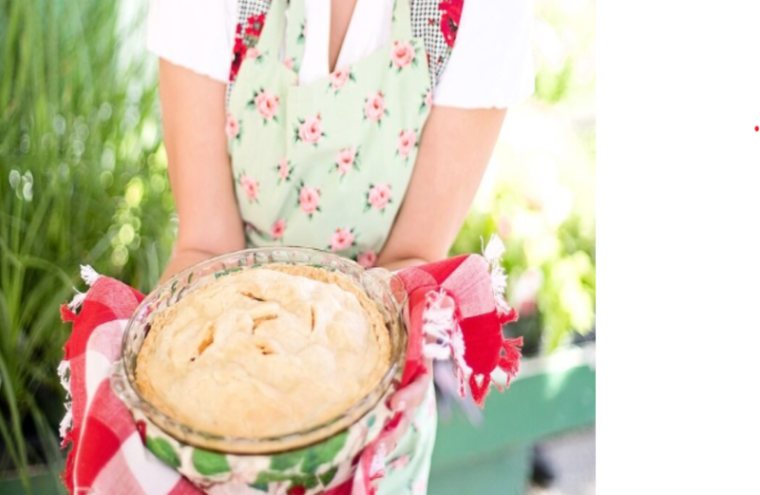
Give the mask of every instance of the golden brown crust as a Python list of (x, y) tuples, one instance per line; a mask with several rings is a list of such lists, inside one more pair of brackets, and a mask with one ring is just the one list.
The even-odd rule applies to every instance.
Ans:
[(300, 431), (320, 424), (342, 413), (376, 387), (390, 366), (390, 339), (384, 320), (375, 303), (345, 275), (314, 267), (298, 265), (268, 265), (226, 275), (191, 293), (163, 313), (156, 315), (137, 359), (136, 382), (142, 396), (164, 413), (189, 426), (205, 432), (237, 437), (275, 436)]

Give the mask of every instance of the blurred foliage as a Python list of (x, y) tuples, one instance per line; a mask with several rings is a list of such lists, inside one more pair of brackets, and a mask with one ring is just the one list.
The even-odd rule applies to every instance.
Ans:
[(511, 112), (475, 204), (452, 249), (452, 255), (481, 250), (481, 240), (497, 233), (504, 241), (507, 249), (503, 264), (509, 276), (508, 300), (520, 313), (520, 322), (509, 326), (509, 331), (526, 337), (525, 354), (550, 351), (595, 328), (595, 133), (594, 112), (595, 70), (594, 53), (595, 5), (592, 0), (537, 0), (533, 36), (536, 71), (536, 92), (532, 100)]
[(61, 463), (55, 426), (63, 415), (63, 393), (56, 371), (68, 329), (60, 320), (59, 305), (73, 296), (80, 264), (89, 264), (146, 291), (157, 279), (174, 240), (171, 220), (172, 200), (167, 184), (166, 162), (159, 146), (156, 84), (142, 85), (146, 68), (142, 58), (125, 59), (121, 48), (132, 41), (134, 29), (119, 13), (121, 3), (92, 0), (42, 1), (0, 1), (0, 201), (0, 439), (0, 471), (15, 468), (24, 477), (31, 462)]
[(595, 2), (591, 0), (537, 0), (535, 7), (536, 16), (533, 31), (534, 58), (536, 63), (536, 91), (535, 96), (537, 100), (555, 104), (560, 103), (565, 105), (579, 103), (587, 109), (592, 108), (595, 95)]
[(526, 338), (525, 354), (554, 350), (571, 336), (572, 332), (586, 333), (594, 327), (595, 287), (595, 252), (593, 226), (573, 211), (562, 223), (553, 223), (549, 214), (543, 207), (533, 204), (515, 187), (503, 183), (496, 189), (490, 209), (484, 212), (472, 211), (452, 250), (453, 254), (477, 251), (481, 250), (481, 238), (488, 239), (492, 233), (505, 239), (506, 252), (502, 260), (509, 278), (508, 300), (519, 312), (521, 321), (509, 327), (511, 331)]

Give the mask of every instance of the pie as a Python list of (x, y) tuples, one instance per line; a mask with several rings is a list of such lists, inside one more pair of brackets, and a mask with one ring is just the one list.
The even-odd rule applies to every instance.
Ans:
[(384, 319), (377, 306), (361, 288), (345, 275), (320, 268), (282, 264), (248, 269), (225, 275), (191, 292), (165, 311), (156, 315), (137, 358), (136, 383), (142, 396), (162, 412), (183, 424), (202, 432), (241, 438), (272, 437), (306, 430), (337, 417), (372, 391), (390, 368), (390, 338)]

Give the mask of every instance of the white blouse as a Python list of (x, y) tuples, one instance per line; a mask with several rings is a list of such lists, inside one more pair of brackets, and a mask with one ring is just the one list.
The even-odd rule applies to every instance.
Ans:
[[(503, 108), (517, 104), (529, 96), (534, 91), (534, 75), (530, 38), (532, 19), (532, 0), (465, 0), (453, 51), (433, 93), (434, 104), (462, 108)], [(237, 17), (237, 0), (151, 0), (148, 22), (147, 45), (149, 50), (164, 59), (222, 82), (228, 83)], [(338, 57), (337, 68), (346, 67), (389, 43), (393, 0), (358, 0)], [(331, 0), (304, 0), (309, 31), (305, 41), (304, 56), (299, 72), (299, 81), (306, 83), (327, 75), (326, 52), (329, 42)]]

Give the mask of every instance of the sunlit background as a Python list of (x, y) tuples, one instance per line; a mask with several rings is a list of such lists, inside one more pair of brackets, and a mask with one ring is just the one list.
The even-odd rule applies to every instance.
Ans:
[[(130, 3), (89, 0), (0, 0), (0, 387), (0, 493), (63, 493), (50, 474), (61, 471), (63, 455), (58, 451), (57, 425), (62, 415), (62, 391), (55, 371), (68, 330), (60, 321), (59, 305), (73, 296), (73, 287), (84, 288), (77, 275), (82, 262), (147, 292), (156, 282), (169, 254), (176, 230), (173, 200), (168, 186), (155, 79), (155, 60), (145, 52), (143, 37), (145, 0)], [(458, 405), (443, 405), (430, 494), (479, 493), (594, 494), (595, 344), (595, 3), (590, 0), (536, 0), (533, 36), (537, 91), (529, 101), (511, 109), (483, 184), (451, 254), (481, 250), (481, 239), (497, 232), (508, 246), (504, 264), (509, 274), (509, 301), (518, 308), (522, 319), (508, 331), (525, 335), (527, 358), (522, 375), (505, 395), (492, 395), (483, 419)]]

